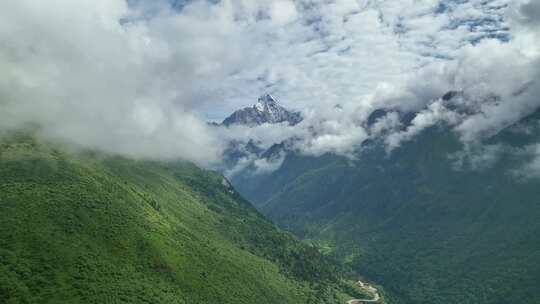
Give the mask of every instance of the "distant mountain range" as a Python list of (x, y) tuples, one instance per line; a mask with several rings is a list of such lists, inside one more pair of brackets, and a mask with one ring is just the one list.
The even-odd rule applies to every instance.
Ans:
[[(532, 162), (533, 156), (522, 153), (540, 141), (540, 110), (484, 140), (476, 147), (466, 147), (444, 121), (428, 128), (387, 155), (383, 140), (374, 139), (364, 142), (356, 160), (330, 154), (314, 157), (300, 155), (286, 148), (285, 142), (264, 151), (257, 151), (258, 157), (271, 157), (276, 149), (286, 157), (278, 170), (268, 174), (254, 174), (248, 166), (232, 178), (232, 183), (242, 195), (255, 203), (258, 209), (282, 227), (305, 239), (322, 244), (335, 257), (347, 263), (357, 271), (385, 287), (391, 298), (391, 303), (476, 303), (481, 304), (504, 303), (540, 303), (540, 242), (540, 180), (524, 179), (512, 173)], [(373, 110), (366, 123), (368, 130), (381, 119), (397, 112), (402, 129), (409, 126), (418, 113), (387, 109)], [(441, 104), (457, 113), (477, 113), (478, 109), (463, 106), (460, 99), (463, 93), (455, 91), (442, 96)]]

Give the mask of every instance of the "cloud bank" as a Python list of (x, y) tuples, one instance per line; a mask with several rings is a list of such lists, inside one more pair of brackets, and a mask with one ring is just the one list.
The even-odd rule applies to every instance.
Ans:
[[(40, 125), (43, 136), (109, 152), (148, 158), (184, 158), (205, 166), (212, 166), (220, 162), (229, 141), (253, 139), (264, 148), (289, 140), (298, 152), (309, 155), (332, 153), (352, 157), (366, 138), (383, 137), (390, 151), (430, 126), (442, 122), (451, 126), (466, 143), (495, 133), (535, 110), (539, 105), (540, 84), (539, 7), (535, 1), (483, 0), (456, 1), (272, 0), (173, 1), (117, 0), (59, 0), (52, 3), (20, 0), (0, 2), (0, 67), (4, 74), (0, 81), (0, 129), (15, 129), (31, 122)], [(234, 110), (252, 103), (260, 95), (267, 92), (276, 95), (286, 106), (303, 112), (305, 120), (296, 127), (284, 125), (222, 130), (207, 126), (206, 120), (221, 120)], [(459, 111), (448, 107), (440, 97), (450, 90), (461, 92)], [(420, 112), (409, 127), (404, 129), (397, 113)], [(366, 124), (370, 114), (381, 107), (390, 112), (373, 125)], [(276, 165), (253, 159), (265, 173)]]
[(125, 2), (119, 0), (77, 1), (63, 0), (51, 2), (22, 1), (3, 1), (0, 5), (0, 65), (3, 75), (0, 81), (0, 126), (4, 128), (16, 128), (28, 123), (39, 124), (42, 135), (48, 138), (67, 141), (83, 146), (131, 156), (154, 158), (184, 158), (205, 164), (217, 161), (220, 155), (220, 142), (210, 134), (205, 123), (193, 109), (197, 94), (194, 89), (202, 80), (215, 81), (228, 73), (226, 66), (234, 66), (235, 55), (223, 56), (219, 49), (207, 47), (209, 43), (224, 45), (228, 39), (226, 29), (219, 29), (219, 25), (201, 20), (200, 14), (214, 14), (218, 24), (221, 13), (208, 11), (198, 12), (196, 7), (192, 8), (195, 12), (185, 16), (166, 14), (151, 20), (129, 22), (136, 17)]

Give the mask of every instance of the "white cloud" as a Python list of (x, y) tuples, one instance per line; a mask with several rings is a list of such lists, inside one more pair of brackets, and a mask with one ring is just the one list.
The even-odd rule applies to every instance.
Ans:
[(420, 112), (413, 119), (410, 126), (408, 126), (406, 130), (392, 133), (385, 138), (387, 148), (389, 152), (398, 147), (399, 147), (402, 142), (412, 139), (426, 129), (440, 123), (445, 123), (451, 126), (456, 124), (460, 119), (459, 114), (451, 111), (442, 105), (441, 100), (438, 100), (427, 107), (427, 109)]
[(289, 0), (273, 0), (270, 6), (270, 13), (271, 19), (279, 25), (283, 25), (294, 21), (298, 14), (295, 5), (293, 1)]
[(513, 171), (514, 175), (525, 180), (528, 179), (536, 179), (540, 178), (540, 144), (535, 144), (537, 145), (532, 145), (527, 147), (522, 151), (522, 155), (530, 158), (530, 161), (520, 168)]
[[(4, 74), (0, 81), (0, 128), (16, 127), (32, 121), (42, 125), (44, 135), (112, 152), (144, 157), (183, 157), (205, 165), (217, 161), (228, 140), (253, 138), (265, 147), (294, 137), (294, 148), (305, 154), (320, 155), (329, 152), (351, 156), (362, 142), (372, 136), (387, 136), (386, 141), (392, 149), (440, 120), (452, 124), (466, 142), (490, 134), (515, 121), (538, 106), (540, 59), (537, 5), (534, 1), (484, 0), (457, 1), (417, 0), (370, 1), (284, 0), (261, 1), (251, 0), (191, 1), (180, 11), (170, 11), (160, 2), (129, 8), (123, 0), (59, 0), (52, 3), (22, 0), (0, 2), (0, 68)], [(253, 100), (264, 92), (274, 93), (290, 108), (303, 110), (307, 119), (298, 126), (262, 126), (254, 129), (232, 128), (228, 131), (209, 128), (204, 119), (218, 119)], [(412, 111), (423, 110), (406, 130), (399, 131), (397, 118), (389, 116), (370, 131), (365, 129), (365, 123), (371, 111), (381, 107)], [(451, 89), (464, 91), (468, 105), (476, 109), (473, 115), (462, 117), (434, 101)], [(498, 102), (486, 102), (491, 95), (499, 97)]]
[(208, 164), (219, 160), (223, 144), (195, 110), (201, 92), (205, 86), (213, 87), (233, 70), (249, 61), (247, 54), (229, 43), (239, 38), (230, 11), (225, 4), (216, 7), (195, 3), (181, 14), (164, 13), (157, 18), (120, 23), (135, 17), (123, 0), (75, 1), (62, 0), (49, 3), (22, 0), (0, 2), (0, 64), (3, 74), (0, 84), (0, 127), (5, 128), (16, 128), (27, 123), (39, 123), (43, 137), (68, 141), (87, 147), (139, 157), (162, 158), (183, 157), (201, 164)]
[(470, 144), (465, 146), (464, 150), (450, 155), (449, 157), (454, 163), (454, 169), (459, 170), (471, 170), (480, 171), (492, 167), (500, 158), (505, 153), (516, 153), (510, 149), (506, 148), (502, 145), (486, 145)]
[(284, 161), (286, 156), (285, 153), (280, 153), (278, 156), (270, 158), (271, 159), (266, 158), (256, 159), (253, 163), (255, 169), (254, 173), (257, 174), (264, 174), (272, 172), (278, 169), (282, 165)]

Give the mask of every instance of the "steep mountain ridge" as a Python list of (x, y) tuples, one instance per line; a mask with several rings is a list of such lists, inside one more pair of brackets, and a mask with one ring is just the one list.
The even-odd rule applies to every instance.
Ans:
[[(381, 284), (394, 296), (394, 303), (508, 303), (540, 303), (538, 286), (534, 283), (540, 276), (540, 247), (537, 241), (540, 236), (540, 182), (536, 179), (524, 179), (514, 173), (534, 160), (534, 156), (525, 152), (540, 141), (540, 116), (538, 111), (487, 139), (482, 145), (465, 147), (458, 137), (443, 123), (429, 127), (388, 155), (383, 143), (376, 140), (366, 142), (356, 161), (329, 154), (317, 157), (288, 154), (279, 170), (266, 175), (237, 175), (232, 182), (244, 196), (253, 201), (264, 214), (300, 237), (325, 244), (334, 255), (346, 262), (360, 273)], [(450, 106), (459, 101), (451, 101), (459, 92), (442, 99)], [(387, 114), (385, 110), (379, 110), (371, 121)]]
[(65, 153), (54, 145), (42, 143), (25, 134), (4, 136), (0, 141), (0, 281), (0, 303), (181, 303), (341, 303), (355, 296), (352, 285), (342, 280), (340, 266), (322, 256), (317, 249), (299, 242), (290, 235), (278, 230), (237, 193), (221, 175), (200, 169), (189, 163), (137, 161), (93, 152)]

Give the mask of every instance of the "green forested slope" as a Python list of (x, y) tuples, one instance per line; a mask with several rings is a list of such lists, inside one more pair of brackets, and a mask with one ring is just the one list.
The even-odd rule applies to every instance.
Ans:
[(2, 138), (0, 146), (0, 303), (232, 303), (236, 304), (271, 303), (342, 303), (347, 297), (341, 290), (348, 289), (339, 276), (339, 268), (321, 256), (316, 249), (302, 244), (289, 235), (276, 229), (235, 192), (220, 175), (199, 169), (187, 163), (163, 163), (136, 161), (90, 153), (68, 154), (58, 151), (27, 136), (18, 134)]
[[(267, 176), (234, 180), (241, 192), (255, 201), (263, 212), (283, 227), (289, 229), (302, 237), (320, 242), (337, 256), (347, 262), (362, 274), (384, 286), (386, 291), (394, 295), (394, 303), (487, 303), (540, 303), (540, 202), (540, 181), (536, 178), (524, 179), (514, 174), (535, 157), (525, 152), (527, 146), (540, 141), (539, 113), (536, 113), (488, 140), (486, 145), (502, 145), (499, 159), (485, 168), (471, 168), (469, 162), (456, 171), (456, 157), (464, 148), (455, 135), (443, 126), (433, 127), (389, 155), (376, 143), (366, 146), (366, 150), (353, 162), (337, 157), (326, 156), (322, 158), (290, 156), (279, 170)], [(251, 191), (261, 185), (265, 185), (267, 180), (273, 188), (273, 193)], [(475, 155), (480, 158), (489, 156), (482, 152)]]

